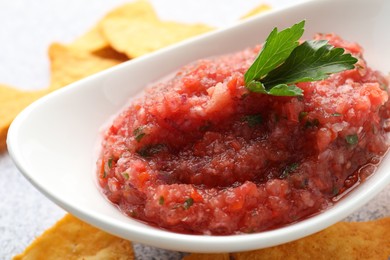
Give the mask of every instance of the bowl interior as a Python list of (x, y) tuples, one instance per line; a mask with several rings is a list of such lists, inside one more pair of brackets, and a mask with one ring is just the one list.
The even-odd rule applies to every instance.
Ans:
[(366, 51), (366, 58), (370, 66), (387, 73), (390, 67), (390, 61), (382, 57), (390, 57), (390, 36), (387, 32), (387, 27), (390, 22), (390, 2), (383, 0), (368, 1), (343, 0), (317, 0), (304, 3), (257, 17), (230, 28), (202, 36), (165, 49), (155, 53), (120, 65), (91, 77), (87, 78), (55, 92), (39, 100), (30, 106), (17, 117), (10, 128), (7, 140), (10, 154), (21, 171), (38, 189), (63, 208), (89, 223), (118, 236), (163, 248), (181, 251), (204, 252), (239, 251), (268, 247), (290, 241), (318, 231), (342, 219), (368, 201), (390, 182), (390, 178), (387, 172), (390, 168), (390, 162), (387, 157), (373, 176), (330, 209), (306, 220), (280, 229), (256, 234), (229, 236), (202, 236), (178, 234), (157, 229), (131, 219), (123, 215), (100, 194), (94, 178), (95, 163), (101, 127), (128, 102), (129, 98), (140, 92), (145, 86), (185, 64), (200, 58), (228, 53), (261, 43), (274, 27), (285, 28), (303, 19), (307, 19), (305, 37), (307, 38), (318, 32), (334, 32), (348, 40), (360, 43)]

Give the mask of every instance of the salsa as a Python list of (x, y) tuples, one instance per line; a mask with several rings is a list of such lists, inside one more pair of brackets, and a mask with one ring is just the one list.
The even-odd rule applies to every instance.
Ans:
[(334, 74), (322, 81), (298, 83), (298, 87), (304, 91), (304, 95), (295, 97), (279, 97), (250, 92), (244, 85), (244, 75), (260, 50), (261, 46), (246, 49), (236, 53), (200, 60), (181, 68), (174, 76), (147, 89), (143, 96), (132, 100), (130, 104), (113, 122), (104, 134), (101, 151), (97, 164), (99, 183), (105, 196), (122, 211), (129, 216), (168, 230), (185, 233), (223, 235), (258, 232), (276, 228), (304, 219), (329, 207), (349, 189), (371, 175), (388, 148), (389, 142), (387, 133), (390, 129), (390, 105), (388, 101), (388, 79), (378, 72), (368, 67), (363, 57), (363, 50), (358, 44), (347, 42), (333, 34), (317, 34), (314, 39), (327, 39), (332, 46), (341, 47), (359, 60), (353, 69)]

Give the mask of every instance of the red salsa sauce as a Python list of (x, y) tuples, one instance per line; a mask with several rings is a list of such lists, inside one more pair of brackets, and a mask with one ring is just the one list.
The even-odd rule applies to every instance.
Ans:
[(316, 35), (314, 39), (325, 39), (336, 47), (342, 47), (359, 60), (354, 69), (335, 74), (325, 80), (298, 84), (304, 91), (304, 97), (279, 97), (249, 92), (244, 85), (244, 75), (260, 50), (259, 46), (231, 54), (197, 61), (182, 68), (170, 79), (147, 89), (145, 95), (134, 100), (114, 121), (104, 134), (100, 156), (97, 162), (99, 183), (105, 196), (129, 216), (168, 230), (194, 234), (209, 234), (222, 235), (257, 232), (277, 228), (305, 218), (328, 208), (346, 191), (371, 174), (377, 163), (388, 149), (387, 133), (389, 126), (388, 80), (378, 72), (369, 68), (362, 56), (362, 48), (357, 44), (347, 42), (334, 34)]

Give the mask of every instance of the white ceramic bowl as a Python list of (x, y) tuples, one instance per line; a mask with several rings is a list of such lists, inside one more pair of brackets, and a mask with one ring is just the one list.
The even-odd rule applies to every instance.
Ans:
[(359, 42), (366, 50), (366, 55), (369, 65), (386, 73), (390, 70), (390, 36), (388, 29), (390, 22), (390, 0), (316, 0), (268, 13), (235, 26), (199, 37), (165, 49), (155, 53), (123, 64), (73, 84), (42, 98), (24, 110), (14, 121), (9, 130), (7, 143), (9, 151), (17, 166), (27, 179), (43, 193), (64, 209), (85, 221), (106, 231), (130, 240), (172, 250), (195, 252), (220, 252), (249, 250), (267, 247), (291, 241), (316, 232), (342, 219), (366, 203), (390, 182), (390, 160), (387, 156), (374, 175), (331, 208), (317, 215), (289, 226), (270, 231), (253, 234), (222, 236), (187, 235), (164, 231), (144, 224), (123, 215), (102, 196), (96, 186), (94, 178), (95, 150), (100, 128), (111, 116), (119, 111), (130, 97), (140, 92), (148, 84), (186, 64), (199, 58), (231, 52), (263, 42), (273, 27), (285, 28), (303, 19), (307, 19), (305, 37), (310, 37), (317, 32), (334, 32), (351, 41)]

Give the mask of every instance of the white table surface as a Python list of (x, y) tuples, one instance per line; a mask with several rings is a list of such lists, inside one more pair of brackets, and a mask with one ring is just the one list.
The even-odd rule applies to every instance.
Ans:
[[(47, 55), (47, 50), (50, 43), (55, 41), (65, 43), (70, 42), (93, 26), (106, 12), (119, 5), (129, 1), (121, 0), (85, 0), (81, 1), (73, 0), (42, 0), (38, 1), (24, 0), (0, 0), (0, 84), (6, 84), (28, 90), (44, 88), (48, 86), (49, 78), (49, 63)], [(65, 214), (63, 210), (49, 200), (36, 190), (18, 171), (7, 152), (2, 152), (0, 156), (0, 259), (9, 259), (16, 254), (21, 252), (38, 236), (46, 229), (50, 227)], [(242, 15), (262, 2), (261, 0), (232, 0), (228, 1), (222, 0), (151, 0), (161, 18), (189, 22), (205, 22), (211, 25), (222, 26), (233, 23)], [(360, 221), (374, 219), (390, 215), (390, 185), (375, 198), (365, 206), (347, 218), (346, 221)], [(183, 254), (135, 244), (137, 259), (180, 259)], [(269, 0), (264, 2), (268, 3), (277, 8), (293, 2), (288, 0)]]

